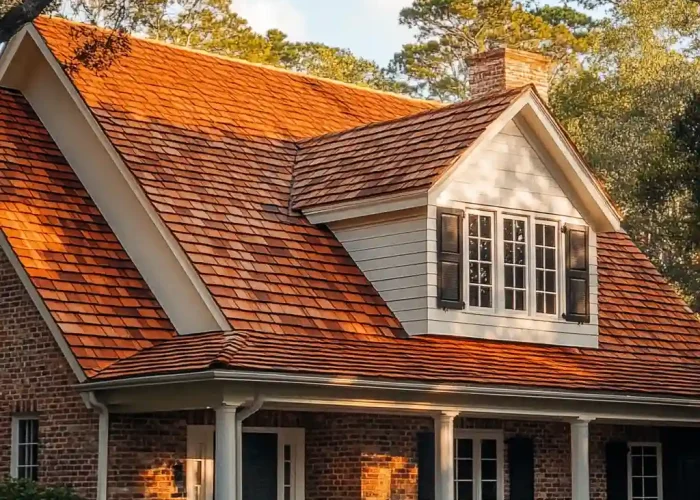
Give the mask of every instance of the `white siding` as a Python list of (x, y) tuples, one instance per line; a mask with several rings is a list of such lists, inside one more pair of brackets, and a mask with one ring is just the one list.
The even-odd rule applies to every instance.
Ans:
[(428, 303), (429, 292), (427, 278), (428, 255), (435, 256), (435, 245), (436, 239), (434, 218), (429, 224), (424, 210), (418, 213), (414, 211), (388, 220), (375, 220), (371, 222), (357, 222), (331, 226), (332, 230), (362, 271), (366, 275), (408, 332), (412, 334), (427, 333)]
[(511, 120), (497, 136), (456, 169), (451, 178), (451, 182), (442, 189), (439, 200), (452, 201), (512, 209), (516, 209), (581, 219), (581, 215), (555, 180), (533, 148)]
[[(514, 123), (510, 121), (496, 137), (455, 169), (450, 178), (433, 197), (440, 205), (466, 209), (470, 207), (516, 214), (574, 224), (587, 225), (579, 211), (575, 208), (566, 192), (555, 180), (548, 167)], [(444, 311), (437, 308), (437, 279), (436, 250), (428, 254), (428, 284), (436, 291), (429, 296), (429, 333), (564, 345), (597, 346), (598, 320), (597, 257), (595, 234), (590, 230), (589, 248), (590, 262), (591, 324), (580, 325), (564, 321), (561, 317), (533, 316), (518, 316), (501, 311), (485, 312), (476, 309), (460, 311), (452, 310)], [(559, 251), (559, 274), (560, 306), (563, 311), (564, 269), (563, 251)], [(429, 224), (435, 225), (436, 205), (428, 209)], [(559, 244), (562, 250), (564, 238), (562, 234)]]

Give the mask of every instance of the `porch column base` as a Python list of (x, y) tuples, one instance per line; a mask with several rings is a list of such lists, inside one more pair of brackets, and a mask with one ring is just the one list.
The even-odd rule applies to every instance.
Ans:
[(454, 500), (454, 419), (458, 414), (458, 412), (443, 412), (435, 417), (435, 478), (436, 500)]
[(236, 407), (224, 405), (216, 409), (215, 442), (215, 500), (238, 500), (237, 477), (237, 445), (238, 437), (236, 417)]
[(572, 500), (590, 500), (590, 482), (589, 459), (589, 419), (580, 419), (575, 421), (571, 422), (571, 449), (572, 471)]

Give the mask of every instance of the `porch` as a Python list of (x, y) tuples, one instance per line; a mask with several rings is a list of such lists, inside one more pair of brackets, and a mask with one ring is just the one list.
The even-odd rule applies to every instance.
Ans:
[[(180, 384), (149, 388), (120, 388), (98, 394), (110, 410), (108, 473), (106, 498), (117, 500), (137, 498), (207, 500), (448, 500), (531, 500), (535, 499), (614, 500), (674, 500), (697, 499), (700, 492), (700, 433), (697, 408), (666, 401), (651, 405), (633, 399), (625, 403), (568, 398), (554, 400), (475, 395), (466, 398), (442, 391), (432, 394), (430, 404), (419, 394), (401, 394), (389, 401), (373, 391), (363, 390), (361, 399), (348, 387), (338, 387), (332, 397), (307, 387), (249, 385), (251, 396), (243, 399), (231, 385)], [(462, 399), (462, 406), (445, 403), (454, 399)], [(219, 404), (209, 404), (214, 393)]]

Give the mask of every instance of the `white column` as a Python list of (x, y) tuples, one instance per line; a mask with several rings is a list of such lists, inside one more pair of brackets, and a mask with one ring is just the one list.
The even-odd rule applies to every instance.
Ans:
[(572, 500), (590, 500), (590, 482), (589, 459), (589, 419), (579, 419), (571, 423), (571, 448), (572, 470)]
[(439, 415), (435, 416), (435, 476), (436, 500), (454, 500), (454, 419), (458, 413), (456, 412), (444, 412)]
[(215, 438), (216, 442), (215, 451), (215, 500), (237, 500), (237, 440), (236, 407), (224, 405), (216, 409), (216, 417)]

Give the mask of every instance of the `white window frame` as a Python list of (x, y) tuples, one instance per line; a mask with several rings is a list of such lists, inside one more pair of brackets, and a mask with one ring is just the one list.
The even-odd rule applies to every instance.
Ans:
[[(39, 421), (39, 416), (35, 414), (21, 414), (12, 416), (11, 427), (11, 452), (10, 469), (11, 477), (18, 478), (19, 474), (19, 456), (20, 434), (19, 429), (21, 421), (33, 421), (37, 422), (37, 430), (36, 443), (40, 448)], [(40, 464), (38, 452), (36, 457), (37, 480)]]
[[(454, 448), (455, 452), (455, 463), (457, 459), (457, 445), (456, 441), (459, 439), (470, 439), (473, 443), (473, 498), (476, 500), (481, 500), (481, 440), (496, 440), (497, 462), (497, 500), (504, 500), (504, 476), (505, 472), (504, 445), (504, 434), (502, 430), (466, 429), (456, 429), (454, 434), (455, 444)], [(455, 476), (455, 496), (457, 493), (457, 479)], [(457, 470), (455, 466), (455, 474)]]
[(657, 468), (656, 472), (657, 482), (657, 495), (652, 498), (656, 498), (659, 500), (663, 500), (663, 480), (662, 473), (663, 469), (662, 458), (662, 445), (658, 442), (628, 442), (627, 463), (628, 500), (634, 500), (640, 497), (633, 497), (632, 484), (633, 486), (632, 461), (632, 448), (639, 447), (647, 447), (656, 449), (656, 458)]
[[(465, 215), (463, 223), (463, 245), (464, 249), (463, 294), (465, 298), (466, 310), (485, 313), (494, 313), (498, 310), (499, 290), (500, 286), (499, 277), (499, 261), (500, 249), (498, 248), (499, 242), (497, 233), (499, 225), (498, 221), (499, 215), (496, 211), (491, 211), (479, 209), (467, 208), (465, 211)], [(491, 235), (491, 307), (472, 306), (470, 303), (470, 289), (469, 274), (470, 270), (469, 247), (469, 215), (482, 216), (489, 216), (492, 222)]]
[[(566, 279), (564, 270), (565, 262), (565, 256), (562, 250), (564, 247), (564, 236), (561, 229), (562, 225), (559, 221), (536, 217), (532, 217), (530, 223), (532, 235), (532, 248), (530, 261), (531, 267), (531, 278), (532, 288), (531, 293), (532, 315), (536, 317), (550, 319), (561, 319), (561, 312), (565, 310), (565, 293), (563, 293), (566, 283)], [(555, 231), (555, 252), (556, 274), (555, 279), (556, 285), (555, 314), (537, 313), (536, 306), (536, 227), (538, 224), (553, 226)]]
[[(562, 231), (563, 224), (581, 224), (582, 222), (578, 219), (497, 207), (486, 207), (467, 204), (460, 206), (464, 208), (463, 236), (464, 267), (463, 292), (465, 299), (465, 307), (462, 314), (480, 314), (490, 316), (494, 315), (515, 318), (544, 320), (548, 321), (565, 322), (561, 315), (566, 306), (565, 299), (566, 276), (565, 269), (565, 236)], [(469, 234), (468, 217), (470, 215), (490, 215), (493, 221), (492, 234), (492, 281), (493, 285), (492, 308), (487, 308), (469, 305)], [(521, 219), (526, 221), (527, 241), (526, 249), (527, 269), (527, 303), (525, 312), (505, 309), (505, 268), (503, 242), (503, 218)], [(536, 271), (535, 232), (536, 224), (543, 224), (555, 227), (556, 249), (556, 281), (557, 285), (556, 314), (537, 313), (536, 308)]]
[[(290, 500), (305, 500), (305, 430), (301, 428), (255, 427), (243, 427), (242, 433), (273, 433), (278, 435), (278, 459), (277, 463), (278, 481), (277, 500), (284, 500), (284, 452), (286, 446), (290, 446), (291, 458), (291, 473), (292, 487)], [(188, 432), (186, 477), (187, 485), (187, 500), (194, 500), (195, 463), (199, 460), (204, 460), (205, 488), (204, 500), (214, 500), (214, 436), (215, 426), (207, 425), (189, 425)], [(196, 447), (204, 451), (204, 457), (197, 456)]]
[[(533, 232), (531, 222), (532, 218), (518, 214), (503, 211), (499, 211), (497, 219), (498, 221), (498, 237), (496, 243), (499, 247), (499, 258), (497, 265), (499, 278), (497, 293), (499, 307), (498, 310), (514, 316), (526, 316), (530, 315), (532, 300), (531, 295), (534, 284), (531, 271), (532, 267), (531, 254), (534, 254), (534, 247), (530, 248), (531, 242), (534, 245)], [(505, 219), (509, 219), (525, 222), (525, 310), (507, 309), (505, 302), (505, 252), (504, 248), (505, 240), (504, 234), (505, 226)]]

